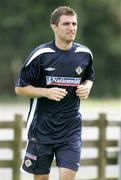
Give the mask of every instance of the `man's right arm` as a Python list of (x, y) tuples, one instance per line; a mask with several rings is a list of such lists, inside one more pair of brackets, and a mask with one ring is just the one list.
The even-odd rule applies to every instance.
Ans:
[(29, 85), (28, 86), (22, 87), (15, 87), (15, 90), (16, 94), (32, 98), (40, 98), (45, 97), (52, 100), (59, 101), (64, 98), (67, 94), (67, 93), (66, 89), (58, 88), (57, 87), (53, 88), (46, 88), (36, 87)]

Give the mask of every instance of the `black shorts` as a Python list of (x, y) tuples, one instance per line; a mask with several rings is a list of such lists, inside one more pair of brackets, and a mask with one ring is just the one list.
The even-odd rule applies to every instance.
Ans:
[(81, 140), (74, 140), (67, 143), (51, 144), (44, 144), (29, 142), (28, 143), (23, 163), (22, 164), (22, 170), (23, 170), (29, 173), (41, 175), (46, 174), (48, 174), (50, 171), (51, 164), (55, 155), (56, 165), (59, 167), (63, 167), (77, 171), (79, 167), (80, 163), (80, 158), (81, 144)]

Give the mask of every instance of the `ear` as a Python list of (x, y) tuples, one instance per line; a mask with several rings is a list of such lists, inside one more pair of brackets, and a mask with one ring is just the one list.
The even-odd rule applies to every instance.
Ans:
[(55, 24), (51, 24), (51, 27), (54, 32), (58, 31), (57, 30), (57, 26)]

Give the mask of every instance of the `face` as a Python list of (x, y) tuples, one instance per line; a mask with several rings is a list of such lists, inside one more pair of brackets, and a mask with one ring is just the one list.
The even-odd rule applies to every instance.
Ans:
[(55, 38), (61, 41), (64, 41), (69, 43), (73, 41), (75, 38), (77, 30), (77, 19), (75, 15), (72, 16), (68, 15), (69, 16), (65, 15), (62, 15), (60, 18), (58, 25), (53, 24), (52, 26), (51, 26), (55, 34)]

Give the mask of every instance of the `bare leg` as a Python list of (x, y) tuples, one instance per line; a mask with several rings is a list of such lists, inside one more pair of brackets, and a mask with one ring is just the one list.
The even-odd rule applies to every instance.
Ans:
[(64, 168), (59, 168), (59, 180), (74, 180), (76, 175), (76, 171), (70, 170), (72, 169)]
[(49, 180), (49, 174), (45, 174), (47, 175), (34, 175), (34, 180)]

